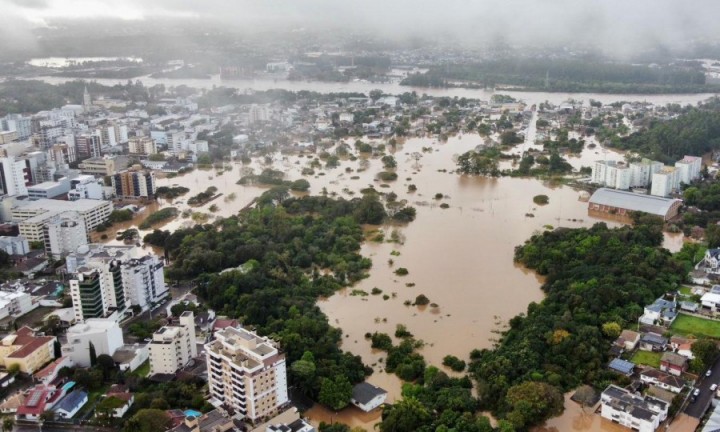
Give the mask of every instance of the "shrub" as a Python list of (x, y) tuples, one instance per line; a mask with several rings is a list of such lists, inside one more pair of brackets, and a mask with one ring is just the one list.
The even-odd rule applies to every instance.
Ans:
[(442, 364), (448, 367), (452, 370), (457, 372), (461, 372), (465, 369), (466, 365), (465, 361), (462, 360), (452, 355), (448, 355), (444, 357)]
[(404, 276), (409, 274), (409, 272), (406, 268), (402, 267), (399, 267), (401, 268), (396, 269), (394, 273), (399, 276)]
[(398, 175), (393, 172), (383, 171), (379, 173), (378, 174), (377, 176), (380, 180), (385, 181), (393, 181), (397, 179)]
[(549, 197), (546, 195), (537, 195), (533, 197), (533, 202), (538, 205), (545, 205), (549, 203)]
[(417, 296), (415, 300), (415, 304), (421, 306), (428, 305), (430, 302), (429, 298), (424, 295), (425, 294), (421, 294)]
[(371, 290), (371, 294), (374, 295), (378, 295), (382, 293), (382, 289), (378, 288), (379, 287), (375, 287)]

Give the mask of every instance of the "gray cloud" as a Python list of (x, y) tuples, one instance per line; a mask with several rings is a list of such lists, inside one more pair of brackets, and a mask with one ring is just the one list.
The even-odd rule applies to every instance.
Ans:
[(0, 0), (0, 10), (17, 21), (15, 29), (23, 22), (28, 27), (60, 18), (64, 19), (102, 17), (116, 17), (126, 19), (151, 19), (159, 17), (177, 17), (216, 20), (230, 28), (285, 29), (294, 26), (335, 28), (339, 31), (361, 31), (387, 38), (404, 38), (420, 36), (431, 39), (439, 35), (452, 36), (461, 44), (491, 44), (500, 39), (510, 44), (551, 44), (556, 45), (584, 44), (600, 48), (608, 54), (623, 56), (658, 45), (673, 48), (691, 41), (720, 39), (720, 27), (714, 22), (720, 11), (720, 2), (716, 0), (695, 0), (687, 2), (672, 0), (409, 0), (365, 0), (361, 2), (335, 0), (89, 0)]

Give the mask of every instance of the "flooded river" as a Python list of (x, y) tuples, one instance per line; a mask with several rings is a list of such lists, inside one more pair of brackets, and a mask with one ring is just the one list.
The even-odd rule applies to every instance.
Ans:
[[(370, 90), (379, 89), (388, 94), (398, 94), (415, 91), (419, 94), (426, 94), (432, 96), (462, 97), (489, 100), (493, 94), (503, 94), (510, 95), (529, 104), (536, 104), (546, 101), (557, 104), (570, 99), (588, 101), (593, 99), (606, 103), (621, 101), (643, 101), (662, 104), (673, 103), (694, 104), (715, 95), (710, 93), (700, 94), (672, 94), (668, 95), (624, 94), (567, 93), (561, 92), (529, 92), (502, 90), (496, 92), (492, 90), (457, 88), (430, 88), (401, 86), (399, 82), (375, 83), (364, 81), (339, 82), (303, 81), (292, 81), (281, 79), (254, 79), (222, 80), (218, 74), (208, 79), (173, 79), (144, 76), (131, 80), (134, 82), (138, 80), (149, 86), (160, 84), (170, 87), (184, 85), (189, 87), (209, 89), (221, 86), (243, 90), (250, 89), (259, 91), (273, 89), (283, 89), (293, 91), (314, 91), (322, 93), (358, 92), (367, 94)], [(55, 84), (76, 80), (76, 78), (46, 76), (32, 78)], [(127, 79), (94, 79), (91, 80), (105, 85), (126, 84)]]

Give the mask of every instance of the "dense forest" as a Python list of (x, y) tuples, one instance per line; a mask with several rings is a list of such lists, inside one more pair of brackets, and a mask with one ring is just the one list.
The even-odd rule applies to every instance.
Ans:
[(414, 74), (402, 81), (402, 85), (426, 87), (461, 86), (466, 85), (453, 83), (453, 81), (468, 81), (477, 86), (489, 88), (505, 85), (514, 86), (524, 90), (560, 91), (565, 92), (628, 93), (678, 93), (711, 92), (716, 91), (718, 87), (706, 84), (704, 73), (696, 63), (653, 65), (635, 65), (587, 59), (537, 59), (508, 58), (470, 64), (457, 64), (437, 66), (422, 74)]
[(636, 226), (610, 229), (602, 222), (590, 228), (574, 229), (559, 229), (538, 234), (516, 249), (515, 260), (547, 278), (542, 288), (547, 296), (542, 302), (530, 304), (526, 314), (510, 319), (510, 326), (494, 349), (475, 350), (471, 355), (470, 373), (477, 381), (481, 407), (509, 420), (520, 430), (542, 419), (512, 403), (512, 393), (518, 386), (541, 383), (545, 385), (541, 391), (554, 396), (586, 382), (601, 390), (615, 378), (607, 368), (607, 350), (616, 335), (605, 329), (631, 326), (643, 311), (643, 306), (668, 291), (676, 290), (686, 275), (683, 264), (675, 260), (668, 251), (660, 248), (662, 240), (662, 221), (653, 217), (636, 215)]
[(649, 158), (667, 163), (673, 163), (686, 155), (692, 155), (701, 156), (710, 151), (720, 149), (720, 109), (711, 109), (697, 108), (667, 121), (657, 120), (652, 120), (647, 127), (626, 137), (613, 137), (608, 146), (636, 152)]
[[(342, 331), (330, 326), (326, 317), (315, 304), (319, 296), (328, 296), (349, 283), (364, 278), (372, 262), (358, 254), (363, 237), (361, 223), (381, 223), (386, 216), (384, 206), (374, 194), (348, 201), (319, 197), (289, 198), (271, 189), (258, 202), (258, 207), (218, 221), (211, 225), (198, 226), (170, 233), (157, 230), (144, 239), (149, 243), (163, 246), (172, 263), (166, 275), (171, 279), (198, 279), (198, 292), (218, 313), (240, 318), (244, 325), (254, 327), (261, 334), (271, 336), (281, 344), (287, 356), (291, 382), (303, 393), (338, 409), (349, 403), (348, 385), (362, 381), (371, 370), (365, 368), (360, 358), (339, 350)], [(236, 269), (222, 273), (222, 269)]]

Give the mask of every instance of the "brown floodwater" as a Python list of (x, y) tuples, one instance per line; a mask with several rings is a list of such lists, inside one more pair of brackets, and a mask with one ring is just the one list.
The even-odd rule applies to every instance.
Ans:
[[(315, 176), (307, 176), (312, 194), (327, 193), (348, 198), (360, 196), (359, 190), (371, 186), (382, 192), (394, 192), (417, 209), (417, 220), (407, 225), (390, 224), (369, 229), (383, 230), (386, 242), (365, 241), (361, 253), (372, 259), (373, 265), (368, 278), (318, 303), (332, 323), (343, 330), (342, 348), (358, 355), (376, 371), (368, 381), (389, 391), (389, 402), (400, 397), (401, 380), (383, 372), (384, 352), (373, 350), (363, 335), (376, 331), (392, 334), (400, 323), (425, 343), (422, 353), (430, 364), (440, 367), (444, 356), (451, 354), (465, 360), (474, 348), (490, 348), (510, 318), (526, 311), (528, 303), (542, 301), (541, 278), (513, 262), (514, 249), (534, 234), (557, 227), (586, 227), (601, 221), (616, 227), (618, 222), (601, 220), (587, 216), (587, 203), (579, 200), (579, 192), (567, 186), (552, 186), (534, 179), (472, 177), (454, 174), (454, 157), (480, 144), (483, 140), (476, 135), (453, 136), (446, 142), (437, 142), (430, 138), (410, 138), (393, 151), (398, 163), (398, 180), (387, 182), (387, 188), (374, 178), (383, 168), (379, 158), (343, 160), (339, 168), (316, 170)], [(158, 186), (182, 185), (191, 189), (188, 194), (171, 202), (163, 200), (149, 206), (131, 222), (119, 225), (116, 229), (126, 229), (139, 223), (151, 212), (171, 205), (216, 217), (236, 214), (267, 188), (236, 185), (237, 180), (251, 168), (256, 174), (266, 167), (283, 170), (289, 180), (302, 178), (301, 171), (312, 158), (275, 154), (269, 166), (256, 160), (249, 166), (232, 163), (219, 176), (216, 170), (196, 170), (180, 177), (157, 179)], [(380, 418), (380, 412), (366, 414), (354, 408), (335, 414), (317, 405), (306, 413), (313, 423), (337, 421), (370, 429)], [(213, 185), (224, 195), (200, 207), (187, 206), (187, 199)], [(178, 218), (155, 227), (172, 230), (195, 223), (191, 218)], [(406, 306), (405, 301), (413, 302), (420, 293), (426, 295), (432, 304), (424, 307)], [(676, 251), (682, 244), (682, 235), (666, 235), (666, 245)], [(549, 205), (539, 206), (533, 203), (533, 197), (540, 194), (549, 196)], [(405, 267), (410, 274), (398, 277), (393, 271)], [(580, 156), (583, 161), (595, 157), (594, 151)], [(379, 296), (369, 294), (375, 286), (383, 291)], [(352, 295), (353, 290), (363, 290), (370, 295)], [(408, 192), (409, 184), (415, 184), (418, 191)], [(388, 242), (395, 230), (398, 242)], [(214, 214), (209, 209), (214, 203), (219, 208)], [(115, 229), (107, 233), (113, 243)], [(556, 420), (565, 421), (567, 414)]]

